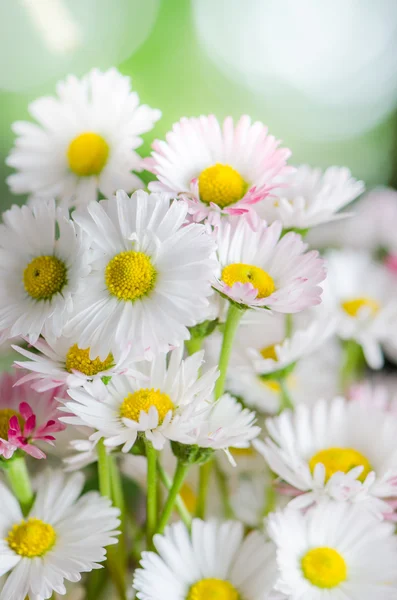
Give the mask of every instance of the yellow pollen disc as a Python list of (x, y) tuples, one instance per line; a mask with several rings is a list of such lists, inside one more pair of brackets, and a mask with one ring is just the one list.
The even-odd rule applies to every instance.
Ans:
[(17, 416), (19, 423), (22, 428), (24, 421), (21, 415), (17, 411), (10, 409), (6, 408), (4, 409), (0, 409), (0, 437), (4, 440), (8, 440), (9, 421), (13, 416)]
[(125, 251), (118, 254), (111, 259), (106, 267), (105, 274), (105, 282), (108, 289), (111, 294), (121, 300), (128, 301), (132, 301), (149, 293), (154, 286), (156, 275), (156, 271), (152, 265), (149, 257), (144, 252)]
[(373, 299), (369, 297), (362, 297), (349, 300), (342, 303), (342, 307), (347, 314), (352, 317), (356, 317), (359, 311), (365, 306), (374, 317), (380, 308), (379, 303)]
[(192, 585), (186, 600), (239, 600), (239, 594), (232, 584), (227, 581), (213, 578), (209, 578), (207, 579), (203, 579)]
[(41, 557), (51, 549), (55, 543), (56, 539), (56, 533), (52, 526), (36, 518), (31, 518), (26, 521), (21, 521), (20, 523), (13, 526), (5, 540), (11, 549), (19, 555), (27, 558)]
[(159, 423), (163, 423), (162, 422), (169, 411), (174, 409), (174, 404), (168, 395), (152, 388), (152, 389), (145, 388), (129, 394), (124, 399), (120, 408), (120, 413), (121, 417), (127, 418), (138, 422), (141, 410), (147, 413), (153, 405), (157, 410), (159, 418)]
[(273, 345), (268, 346), (261, 349), (260, 353), (264, 359), (271, 359), (275, 361), (279, 360), (278, 359), (275, 348), (277, 344), (273, 344)]
[(329, 448), (318, 452), (310, 459), (309, 464), (311, 471), (313, 472), (316, 465), (320, 463), (324, 465), (326, 472), (326, 481), (328, 481), (333, 474), (337, 472), (347, 473), (353, 468), (360, 466), (364, 467), (363, 471), (358, 479), (363, 482), (368, 474), (373, 470), (367, 458), (355, 449), (347, 448)]
[(180, 491), (180, 495), (187, 509), (191, 514), (195, 514), (197, 505), (197, 496), (192, 489), (188, 483), (184, 483)]
[(67, 153), (68, 164), (71, 170), (78, 176), (90, 176), (97, 175), (101, 172), (107, 161), (109, 154), (109, 146), (103, 137), (93, 132), (86, 132), (73, 139), (68, 148)]
[(258, 293), (256, 297), (260, 299), (271, 295), (275, 290), (275, 285), (271, 276), (265, 271), (258, 267), (251, 265), (240, 263), (234, 263), (225, 267), (222, 272), (222, 281), (231, 288), (237, 282), (244, 284), (251, 283)]
[(310, 581), (313, 585), (323, 589), (330, 589), (335, 587), (347, 580), (347, 567), (344, 559), (335, 549), (326, 547), (318, 547), (307, 552), (303, 557), (301, 561), (301, 565), (305, 578)]
[(71, 373), (74, 369), (88, 376), (93, 376), (110, 368), (113, 364), (113, 356), (110, 352), (105, 361), (101, 361), (99, 356), (92, 360), (89, 358), (90, 348), (80, 349), (76, 343), (70, 347), (66, 355), (65, 367), (67, 371)]
[(223, 165), (218, 163), (202, 171), (198, 179), (200, 197), (201, 201), (207, 204), (214, 203), (223, 208), (235, 203), (243, 197), (248, 187), (247, 184), (239, 173), (229, 165)]
[(33, 259), (27, 266), (24, 271), (23, 276), (24, 287), (27, 293), (33, 298), (37, 300), (49, 300), (57, 293), (61, 292), (67, 281), (67, 269), (65, 265), (61, 260), (54, 256), (40, 256)]

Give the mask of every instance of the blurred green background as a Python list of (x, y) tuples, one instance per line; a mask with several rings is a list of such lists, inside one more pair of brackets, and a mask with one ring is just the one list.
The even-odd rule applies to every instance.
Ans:
[(163, 137), (174, 121), (184, 116), (214, 113), (221, 119), (228, 114), (237, 117), (244, 113), (261, 120), (293, 151), (293, 163), (309, 162), (314, 165), (346, 164), (369, 185), (393, 182), (396, 140), (397, 56), (397, 2), (393, 0), (325, 0), (319, 4), (316, 0), (211, 0), (55, 0), (0, 0), (0, 57), (1, 209), (25, 200), (9, 193), (4, 179), (11, 172), (3, 163), (13, 143), (12, 121), (28, 119), (27, 105), (37, 96), (54, 93), (56, 81), (71, 72), (82, 75), (92, 67), (107, 68), (114, 65), (132, 77), (132, 84), (143, 102), (162, 110), (163, 117), (145, 138), (142, 154), (147, 154), (153, 137)]

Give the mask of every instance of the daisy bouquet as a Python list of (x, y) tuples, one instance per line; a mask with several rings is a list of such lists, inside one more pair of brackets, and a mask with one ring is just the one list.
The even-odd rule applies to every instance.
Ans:
[[(396, 242), (397, 194), (389, 190), (373, 190), (361, 199), (365, 186), (344, 167), (321, 169), (289, 163), (291, 152), (261, 123), (244, 116), (219, 122), (214, 115), (180, 119), (146, 158), (137, 153), (142, 137), (160, 117), (160, 111), (141, 105), (128, 77), (113, 69), (103, 73), (95, 69), (81, 79), (72, 76), (59, 83), (54, 96), (37, 99), (28, 109), (33, 121), (14, 123), (15, 145), (6, 162), (15, 169), (7, 181), (14, 194), (28, 194), (27, 204), (6, 210), (0, 226), (0, 338), (3, 352), (13, 358), (13, 368), (0, 376), (0, 600), (96, 599), (197, 600), (391, 600), (397, 599), (397, 538), (395, 534), (397, 499), (397, 385), (391, 369), (397, 358)], [(137, 173), (146, 171), (147, 188)]]

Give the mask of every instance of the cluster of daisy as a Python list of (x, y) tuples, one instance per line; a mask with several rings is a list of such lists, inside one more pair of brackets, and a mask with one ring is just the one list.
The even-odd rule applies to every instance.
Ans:
[[(95, 69), (80, 80), (72, 76), (57, 85), (56, 96), (37, 99), (28, 109), (36, 122), (15, 122), (16, 142), (6, 162), (16, 170), (7, 180), (12, 192), (28, 194), (28, 203), (5, 211), (0, 228), (0, 339), (5, 353), (13, 351), (14, 366), (0, 377), (0, 600), (44, 600), (64, 595), (72, 599), (211, 600), (396, 600), (397, 592), (397, 382), (381, 368), (397, 361), (397, 195), (389, 189), (375, 190), (358, 200), (365, 188), (346, 168), (317, 169), (287, 165), (290, 154), (263, 124), (246, 117), (221, 123), (214, 116), (180, 119), (162, 141), (154, 141), (151, 156), (142, 158), (136, 150), (161, 113), (141, 104), (128, 79), (112, 69), (104, 73)], [(136, 173), (147, 170), (148, 190)]]

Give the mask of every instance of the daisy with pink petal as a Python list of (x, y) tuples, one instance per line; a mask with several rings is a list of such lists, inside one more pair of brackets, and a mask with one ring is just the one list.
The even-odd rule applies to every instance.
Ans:
[(157, 175), (158, 180), (149, 184), (150, 191), (170, 193), (171, 197), (182, 196), (188, 200), (190, 213), (193, 219), (198, 222), (208, 218), (211, 223), (217, 223), (222, 214), (242, 214), (250, 211), (252, 206), (267, 196), (274, 185), (275, 177), (290, 173), (293, 169), (285, 164), (291, 153), (289, 149), (279, 147), (280, 141), (268, 133), (268, 129), (260, 122), (251, 123), (251, 119), (246, 115), (242, 116), (236, 124), (228, 116), (221, 125), (213, 114), (196, 118), (182, 118), (166, 136), (166, 141), (156, 140), (153, 144), (152, 158), (146, 162), (147, 168)]

